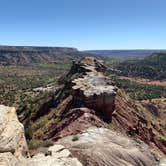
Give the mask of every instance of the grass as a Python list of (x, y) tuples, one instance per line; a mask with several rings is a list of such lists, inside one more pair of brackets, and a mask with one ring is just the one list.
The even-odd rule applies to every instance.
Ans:
[(36, 149), (40, 147), (49, 147), (54, 145), (54, 142), (50, 140), (44, 140), (46, 141), (36, 139), (32, 139), (27, 141), (29, 149), (31, 150)]

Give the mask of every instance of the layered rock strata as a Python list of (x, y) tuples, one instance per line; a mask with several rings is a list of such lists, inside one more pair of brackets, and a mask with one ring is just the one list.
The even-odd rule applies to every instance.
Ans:
[(106, 72), (106, 68), (103, 64), (102, 61), (96, 60), (95, 58), (91, 57), (86, 57), (80, 62), (75, 63), (73, 69), (76, 65), (78, 71), (83, 71), (80, 73), (84, 73), (77, 78), (72, 81), (73, 85), (72, 87), (75, 98), (75, 102), (81, 103), (80, 104), (80, 105), (94, 110), (99, 113), (103, 114), (106, 119), (110, 119), (115, 106), (114, 103), (116, 92), (116, 88), (112, 85), (109, 84), (109, 80), (104, 74), (105, 70)]

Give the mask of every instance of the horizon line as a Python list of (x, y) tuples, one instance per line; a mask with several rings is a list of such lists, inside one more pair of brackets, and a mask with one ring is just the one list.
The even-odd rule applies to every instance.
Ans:
[(11, 44), (7, 45), (9, 44), (1, 45), (0, 43), (0, 47), (4, 47), (2, 46), (7, 47), (44, 47), (57, 48), (55, 47), (60, 48), (68, 48), (77, 49), (79, 51), (119, 51), (117, 50), (121, 51), (119, 50), (129, 51), (130, 49), (130, 51), (134, 50), (132, 51), (137, 50), (137, 51), (141, 50), (139, 51), (144, 50), (161, 50), (166, 51), (166, 48), (123, 48), (113, 49), (115, 48), (111, 49), (112, 48), (108, 49), (109, 48), (103, 49), (104, 48), (100, 49), (82, 49), (72, 46), (57, 46), (49, 45), (51, 46), (45, 45), (9, 45)]

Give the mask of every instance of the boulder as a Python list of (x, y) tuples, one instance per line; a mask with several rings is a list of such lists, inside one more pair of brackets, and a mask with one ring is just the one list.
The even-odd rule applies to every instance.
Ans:
[(23, 125), (19, 122), (17, 117), (15, 108), (13, 107), (9, 107), (1, 105), (0, 106), (0, 154), (3, 153), (8, 153), (12, 154), (19, 159), (28, 155), (28, 149), (26, 141), (24, 134), (24, 129)]

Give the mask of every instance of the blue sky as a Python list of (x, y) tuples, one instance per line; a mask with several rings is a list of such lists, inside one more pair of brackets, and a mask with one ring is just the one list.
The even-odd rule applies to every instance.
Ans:
[(166, 0), (0, 0), (0, 45), (24, 45), (47, 46), (61, 46), (76, 47), (81, 50), (96, 49), (166, 49)]

